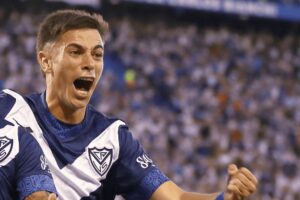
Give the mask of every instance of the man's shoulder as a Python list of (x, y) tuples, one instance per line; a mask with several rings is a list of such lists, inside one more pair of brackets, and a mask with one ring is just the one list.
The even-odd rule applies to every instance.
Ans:
[[(12, 107), (15, 103), (16, 102), (16, 98), (7, 92), (7, 91), (11, 91), (9, 90), (1, 90), (0, 93), (0, 103), (2, 112), (4, 112), (4, 111), (2, 110), (6, 110), (5, 112), (5, 113), (12, 108)], [(1, 117), (6, 117), (4, 116), (0, 116)]]
[(28, 94), (22, 97), (24, 98), (24, 99), (31, 107), (36, 105), (40, 102), (42, 98), (41, 97), (42, 93), (30, 93), (32, 94)]
[(25, 97), (21, 94), (13, 90), (9, 89), (4, 89), (0, 91), (0, 99), (3, 100), (7, 100), (8, 98), (12, 98), (16, 100), (23, 100), (24, 98)]
[(30, 105), (35, 103), (33, 102), (37, 102), (41, 94), (37, 93), (34, 93), (26, 95), (19, 94), (19, 93), (13, 90), (9, 89), (4, 89), (0, 91), (0, 105), (6, 105), (2, 107), (9, 108), (16, 103), (19, 105), (25, 105), (29, 104)]

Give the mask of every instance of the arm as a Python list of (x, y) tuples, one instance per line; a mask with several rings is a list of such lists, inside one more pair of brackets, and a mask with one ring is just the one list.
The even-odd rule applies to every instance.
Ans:
[[(239, 200), (249, 196), (256, 190), (257, 180), (253, 174), (249, 170), (245, 168), (238, 169), (235, 165), (231, 165), (228, 167), (229, 179), (227, 188), (224, 194), (224, 198), (219, 198), (226, 200)], [(169, 181), (161, 185), (153, 194), (150, 200), (214, 200), (218, 198), (221, 193), (204, 194), (197, 193), (187, 192), (183, 190), (174, 183)]]
[(173, 182), (171, 181), (167, 181), (158, 188), (154, 193), (151, 198), (151, 200), (197, 200), (215, 200), (216, 198), (220, 193), (207, 194), (203, 194), (197, 193), (187, 192), (183, 190)]
[[(16, 191), (18, 192), (19, 198), (17, 199), (40, 200), (48, 200), (48, 196), (52, 193), (56, 193), (56, 191), (50, 171), (45, 157), (41, 148), (35, 138), (23, 128), (19, 127), (18, 136), (19, 134), (19, 142), (20, 146), (19, 153), (16, 158), (16, 182), (17, 186)], [(52, 196), (49, 200), (53, 200)]]
[(37, 192), (36, 192), (26, 197), (25, 200), (56, 200), (56, 195), (54, 193), (50, 193), (45, 191), (39, 191)]

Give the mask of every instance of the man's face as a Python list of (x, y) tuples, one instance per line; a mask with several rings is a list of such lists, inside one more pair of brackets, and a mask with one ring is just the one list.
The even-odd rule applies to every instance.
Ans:
[(99, 80), (103, 69), (103, 60), (104, 46), (103, 41), (98, 31), (94, 29), (78, 29), (76, 30), (71, 30), (66, 32), (59, 37), (57, 41), (49, 45), (47, 52), (50, 70), (46, 71), (47, 97), (47, 102), (49, 107), (54, 106), (61, 106), (61, 107), (73, 110), (77, 110), (81, 108), (85, 108), (88, 103)]

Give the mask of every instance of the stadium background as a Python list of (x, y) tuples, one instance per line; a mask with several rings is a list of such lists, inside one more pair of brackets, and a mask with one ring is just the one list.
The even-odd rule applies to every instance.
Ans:
[[(100, 111), (110, 116), (116, 116), (127, 122), (133, 133), (141, 142), (148, 153), (159, 167), (174, 181), (185, 189), (201, 192), (213, 192), (223, 190), (227, 180), (226, 166), (232, 162), (248, 167), (259, 179), (258, 190), (251, 200), (300, 200), (300, 176), (299, 171), (300, 141), (300, 45), (299, 30), (300, 0), (257, 0), (247, 1), (199, 0), (195, 1), (123, 0), (100, 1), (94, 0), (36, 1), (0, 1), (0, 88), (11, 88), (23, 94), (42, 91), (45, 87), (35, 56), (35, 39), (38, 22), (49, 12), (61, 8), (82, 8), (102, 13), (110, 25), (111, 31), (107, 38), (105, 53), (105, 71), (98, 87), (92, 99), (92, 104)], [(224, 5), (229, 2), (231, 7), (228, 11)]]

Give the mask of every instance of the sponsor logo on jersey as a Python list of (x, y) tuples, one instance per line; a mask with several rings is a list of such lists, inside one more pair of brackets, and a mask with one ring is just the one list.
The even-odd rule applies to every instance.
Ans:
[(11, 152), (13, 145), (13, 140), (6, 137), (0, 137), (0, 162), (4, 161), (9, 155)]
[(90, 148), (88, 149), (89, 155), (90, 160), (93, 167), (96, 171), (96, 172), (102, 176), (108, 171), (111, 165), (112, 161), (113, 152), (112, 149), (105, 148), (99, 149), (95, 147), (94, 148)]

